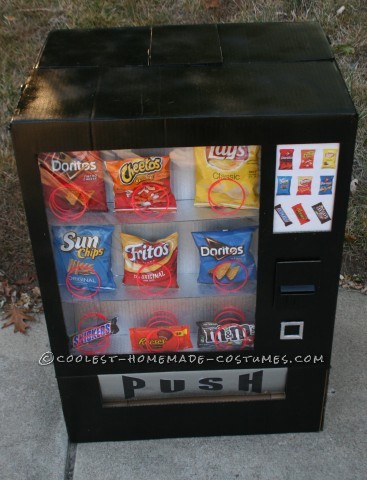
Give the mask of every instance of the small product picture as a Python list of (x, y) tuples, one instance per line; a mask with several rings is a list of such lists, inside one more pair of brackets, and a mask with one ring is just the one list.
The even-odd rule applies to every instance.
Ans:
[(300, 224), (302, 225), (310, 221), (302, 204), (300, 203), (293, 206), (292, 207), (293, 210)]
[(157, 211), (162, 213), (176, 210), (176, 201), (171, 190), (170, 181), (170, 160), (169, 156), (151, 156), (146, 158), (139, 157), (120, 160), (111, 160), (105, 161), (106, 167), (113, 181), (113, 185), (115, 200), (115, 211), (134, 211), (138, 213), (149, 211)]
[(332, 148), (328, 148), (323, 150), (323, 155), (322, 164), (321, 168), (326, 169), (335, 169), (336, 167), (336, 162), (338, 151), (338, 149)]
[(319, 195), (332, 195), (333, 183), (334, 176), (320, 176), (320, 184)]
[(43, 188), (46, 200), (46, 204), (57, 218), (66, 221), (71, 221), (81, 217), (87, 211), (107, 211), (106, 195), (103, 174), (103, 164), (97, 152), (89, 151), (76, 151), (72, 152), (46, 153), (38, 155), (38, 161)]
[(297, 195), (311, 195), (311, 189), (313, 176), (299, 176), (298, 179), (298, 184)]
[(254, 258), (250, 251), (253, 234), (257, 228), (252, 226), (235, 230), (231, 230), (200, 232), (193, 232), (192, 234), (200, 256), (200, 267), (198, 283), (215, 284), (220, 287), (222, 285), (240, 284), (240, 286), (244, 286), (248, 280), (256, 279), (256, 268)]
[(94, 292), (95, 295), (100, 290), (110, 290), (115, 288), (115, 284), (111, 270), (111, 252), (112, 238), (114, 226), (53, 226), (52, 230), (54, 251), (59, 284), (65, 285), (72, 295), (78, 297), (84, 297), (91, 296), (84, 292)]
[(279, 163), (279, 170), (292, 170), (293, 168), (293, 159), (294, 149), (280, 149), (279, 154), (280, 152)]
[(315, 149), (307, 149), (305, 150), (301, 150), (301, 154), (300, 169), (312, 169), (314, 166)]
[(278, 182), (277, 195), (290, 195), (291, 187), (291, 183), (292, 177), (290, 176), (278, 176)]
[(255, 208), (259, 208), (259, 178), (260, 146), (248, 145), (250, 146), (218, 146), (194, 147), (196, 174), (196, 188), (194, 205), (198, 207), (209, 207), (216, 209), (225, 207), (237, 209), (246, 208), (250, 207)]
[(165, 238), (152, 242), (136, 236), (124, 233), (121, 233), (121, 240), (124, 263), (124, 272), (123, 283), (126, 285), (134, 285), (140, 287), (142, 291), (148, 293), (148, 289), (153, 287), (178, 288), (177, 279), (177, 263), (178, 241), (178, 233), (173, 233)]

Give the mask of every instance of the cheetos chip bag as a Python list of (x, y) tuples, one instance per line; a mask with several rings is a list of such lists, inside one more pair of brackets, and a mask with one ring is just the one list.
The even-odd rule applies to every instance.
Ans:
[(165, 238), (152, 242), (136, 236), (124, 233), (121, 233), (121, 240), (124, 262), (124, 272), (123, 283), (126, 285), (135, 285), (141, 287), (143, 292), (152, 287), (177, 288), (177, 271), (178, 233), (173, 233)]
[(234, 208), (238, 209), (252, 207), (259, 208), (259, 172), (260, 150), (259, 146), (249, 145), (251, 146), (218, 146), (194, 147), (196, 171), (196, 181), (195, 206), (226, 207)]
[(115, 198), (115, 211), (134, 211), (138, 212), (143, 210), (160, 211), (176, 211), (176, 202), (170, 187), (170, 160), (169, 156), (151, 156), (144, 158), (140, 157), (105, 161), (106, 167), (113, 181), (113, 186)]

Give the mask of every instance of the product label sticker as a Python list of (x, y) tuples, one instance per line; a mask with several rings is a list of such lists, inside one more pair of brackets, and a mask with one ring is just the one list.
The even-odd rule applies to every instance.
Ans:
[(331, 231), (334, 211), (334, 205), (340, 145), (339, 143), (321, 143), (319, 144), (300, 144), (278, 145), (276, 155), (276, 166), (273, 224), (273, 233), (293, 233)]

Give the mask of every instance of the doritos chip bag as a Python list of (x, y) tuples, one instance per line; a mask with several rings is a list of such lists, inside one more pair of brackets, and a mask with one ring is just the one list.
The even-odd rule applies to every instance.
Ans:
[(202, 283), (222, 285), (229, 284), (243, 284), (256, 277), (256, 268), (254, 258), (250, 250), (253, 234), (257, 227), (252, 226), (234, 230), (213, 231), (203, 232), (192, 232), (194, 240), (199, 251), (200, 259), (200, 268), (198, 282)]
[(57, 217), (66, 221), (78, 218), (87, 210), (92, 211), (107, 211), (106, 195), (103, 174), (103, 164), (97, 152), (89, 151), (75, 151), (73, 152), (46, 153), (38, 155), (38, 160), (43, 188), (47, 205)]
[(78, 297), (84, 296), (83, 290), (95, 292), (102, 290), (114, 289), (115, 285), (111, 269), (111, 254), (112, 238), (114, 227), (97, 225), (95, 226), (81, 226), (52, 226), (53, 243), (58, 279), (59, 284), (65, 285), (72, 294)]
[(176, 202), (170, 187), (170, 160), (169, 156), (152, 156), (144, 158), (139, 157), (120, 160), (113, 160), (105, 161), (106, 168), (112, 178), (115, 197), (115, 211), (139, 211), (143, 210), (160, 211), (172, 211), (176, 210)]
[(195, 206), (229, 207), (238, 209), (252, 207), (259, 208), (259, 172), (260, 146), (223, 146), (195, 147), (196, 181)]
[(146, 240), (126, 233), (121, 233), (121, 239), (124, 262), (124, 274), (123, 283), (127, 285), (135, 285), (140, 287), (144, 290), (147, 287), (154, 287), (177, 288), (177, 256), (178, 234), (174, 233), (165, 238), (152, 242)]

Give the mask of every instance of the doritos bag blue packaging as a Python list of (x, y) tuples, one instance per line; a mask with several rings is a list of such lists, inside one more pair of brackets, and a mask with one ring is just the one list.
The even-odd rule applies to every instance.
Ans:
[(91, 226), (52, 226), (54, 252), (59, 284), (65, 285), (72, 294), (78, 297), (86, 296), (81, 291), (89, 291), (96, 292), (115, 288), (115, 284), (111, 270), (111, 258), (113, 226), (103, 226), (99, 225)]
[(244, 284), (249, 280), (256, 279), (256, 268), (254, 258), (250, 250), (253, 234), (257, 227), (251, 226), (235, 230), (231, 230), (200, 232), (192, 232), (194, 240), (199, 251), (200, 259), (200, 268), (198, 280), (199, 283), (214, 284)]

